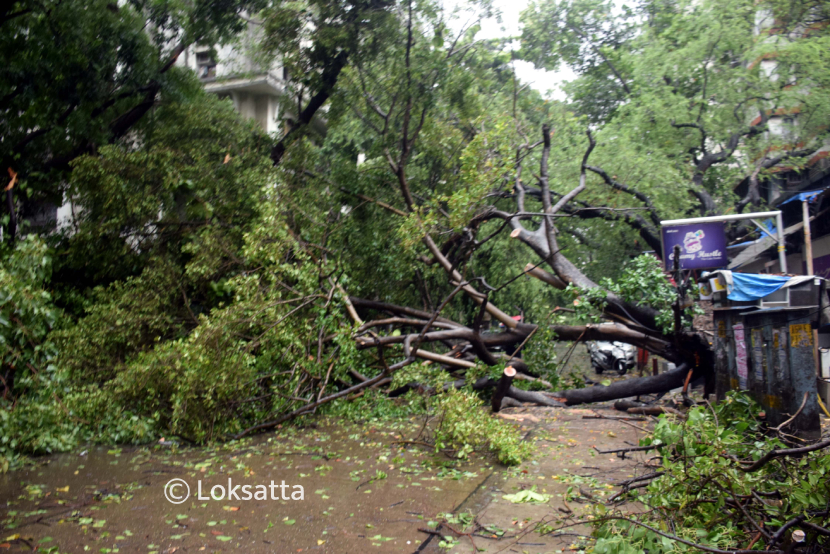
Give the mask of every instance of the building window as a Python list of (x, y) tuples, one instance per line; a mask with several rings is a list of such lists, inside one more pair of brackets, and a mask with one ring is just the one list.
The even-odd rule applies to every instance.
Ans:
[(210, 51), (196, 52), (197, 75), (201, 78), (211, 78), (216, 76), (216, 63), (213, 58)]

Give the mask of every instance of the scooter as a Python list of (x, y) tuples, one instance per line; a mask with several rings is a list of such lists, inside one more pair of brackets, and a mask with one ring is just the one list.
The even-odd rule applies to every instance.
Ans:
[(616, 341), (612, 342), (604, 341), (596, 341), (587, 343), (587, 348), (590, 358), (592, 367), (597, 374), (602, 374), (605, 370), (614, 371), (619, 375), (625, 375), (629, 369), (633, 368), (636, 364), (636, 354), (637, 350), (635, 346), (629, 344)]

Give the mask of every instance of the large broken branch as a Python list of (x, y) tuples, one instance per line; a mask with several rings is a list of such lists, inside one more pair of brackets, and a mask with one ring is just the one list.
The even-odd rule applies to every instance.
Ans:
[[(235, 436), (234, 439), (239, 439), (253, 432), (273, 428), (298, 416), (309, 413), (319, 406), (332, 401), (336, 399), (344, 397), (379, 383), (389, 376), (384, 372), (371, 379), (365, 381), (343, 390), (305, 405), (300, 408), (282, 416), (274, 420), (259, 424), (246, 429)], [(390, 367), (391, 372), (409, 364), (406, 360)]]
[(608, 386), (596, 386), (553, 393), (553, 396), (565, 399), (565, 403), (569, 405), (609, 401), (627, 397), (665, 392), (675, 388), (682, 387), (690, 366), (686, 364), (682, 364), (676, 368), (656, 376), (629, 379), (616, 382)]

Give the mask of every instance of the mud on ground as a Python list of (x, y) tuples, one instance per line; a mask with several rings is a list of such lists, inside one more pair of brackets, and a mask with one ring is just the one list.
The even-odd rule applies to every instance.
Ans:
[[(301, 429), (294, 427), (238, 443), (197, 450), (169, 444), (131, 448), (102, 448), (41, 458), (35, 466), (0, 477), (0, 552), (116, 552), (166, 553), (183, 552), (318, 552), (322, 553), (389, 552), (473, 552), (472, 542), (484, 552), (554, 552), (579, 549), (590, 529), (583, 526), (567, 529), (568, 535), (540, 534), (544, 530), (586, 515), (591, 500), (605, 500), (617, 490), (612, 484), (641, 472), (632, 460), (597, 453), (593, 448), (612, 449), (637, 444), (642, 423), (596, 418), (596, 413), (619, 415), (608, 408), (580, 409), (521, 408), (505, 410), (500, 416), (518, 426), (536, 444), (538, 456), (517, 468), (506, 468), (478, 455), (466, 463), (445, 467), (446, 459), (418, 445), (396, 442), (413, 437), (419, 429), (417, 419), (395, 423), (357, 425), (325, 420)], [(205, 496), (215, 484), (227, 488), (229, 478), (234, 485), (277, 483), (277, 500), (195, 500), (199, 479)], [(473, 538), (455, 535), (440, 524), (446, 513), (465, 513), (490, 531), (479, 531)], [(191, 497), (177, 506), (164, 498), (164, 486), (172, 479), (182, 479), (190, 485)], [(526, 490), (550, 496), (545, 503), (513, 503), (502, 497)], [(304, 500), (282, 500), (281, 481), (288, 485), (288, 498), (299, 484), (304, 489)], [(442, 535), (454, 535), (442, 548)]]

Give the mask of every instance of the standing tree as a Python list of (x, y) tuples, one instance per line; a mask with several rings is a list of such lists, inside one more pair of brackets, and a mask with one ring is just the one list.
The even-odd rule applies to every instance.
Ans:
[(193, 81), (174, 65), (187, 47), (198, 42), (214, 44), (230, 39), (246, 25), (239, 15), (244, 10), (257, 10), (264, 4), (259, 0), (201, 0), (183, 3), (156, 2), (152, 0), (69, 2), (58, 0), (11, 0), (0, 4), (0, 166), (4, 175), (16, 175), (4, 188), (6, 212), (1, 220), (8, 238), (13, 241), (17, 233), (18, 214), (24, 201), (47, 201), (58, 205), (62, 202), (66, 173), (75, 159), (125, 137), (138, 121), (155, 106), (163, 94), (180, 98), (193, 92)]

